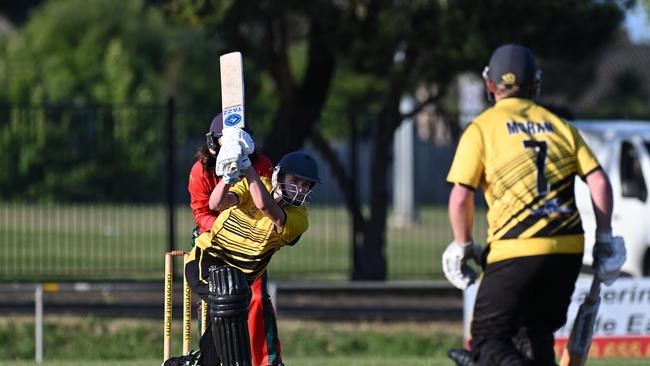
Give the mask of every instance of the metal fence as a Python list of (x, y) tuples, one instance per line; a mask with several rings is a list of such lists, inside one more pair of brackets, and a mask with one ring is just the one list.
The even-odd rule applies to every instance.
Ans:
[[(80, 107), (68, 106), (50, 106), (40, 107), (0, 106), (0, 261), (0, 281), (53, 281), (158, 280), (162, 276), (164, 252), (170, 248), (190, 250), (190, 233), (194, 226), (186, 189), (188, 174), (211, 114), (209, 110), (176, 110), (170, 105), (157, 107), (111, 106)], [(351, 219), (345, 208), (334, 200), (319, 199), (311, 206), (310, 228), (297, 246), (282, 250), (275, 255), (269, 272), (275, 279), (347, 279), (352, 269)], [(440, 254), (451, 238), (445, 206), (430, 201), (417, 207), (417, 221), (410, 224), (389, 224), (385, 254), (388, 259), (388, 275), (390, 279), (441, 278)], [(327, 184), (319, 187), (322, 197), (335, 197), (338, 190), (327, 168), (323, 170)], [(486, 223), (478, 222), (475, 237), (484, 237)], [(438, 179), (430, 185), (444, 185), (444, 179)], [(435, 156), (424, 156), (419, 159), (432, 161)], [(436, 154), (431, 150), (421, 150), (421, 154)]]

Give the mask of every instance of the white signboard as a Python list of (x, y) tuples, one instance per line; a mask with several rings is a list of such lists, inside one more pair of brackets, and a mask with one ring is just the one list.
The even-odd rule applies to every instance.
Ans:
[[(602, 285), (601, 290), (601, 302), (596, 321), (593, 339), (594, 344), (590, 354), (596, 357), (643, 357), (650, 356), (650, 278), (620, 278), (610, 287)], [(573, 321), (580, 306), (588, 293), (591, 283), (591, 278), (582, 278), (577, 281), (576, 286), (567, 315), (567, 323), (555, 333), (556, 341), (556, 351), (564, 345), (570, 334)], [(478, 286), (473, 284), (464, 292), (464, 337), (469, 338), (469, 324)]]

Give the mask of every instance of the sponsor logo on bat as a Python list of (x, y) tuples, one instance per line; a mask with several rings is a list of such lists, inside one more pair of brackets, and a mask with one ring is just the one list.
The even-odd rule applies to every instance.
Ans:
[(242, 119), (241, 115), (237, 113), (233, 113), (233, 114), (228, 115), (224, 121), (224, 124), (228, 127), (236, 126), (236, 125), (240, 123)]

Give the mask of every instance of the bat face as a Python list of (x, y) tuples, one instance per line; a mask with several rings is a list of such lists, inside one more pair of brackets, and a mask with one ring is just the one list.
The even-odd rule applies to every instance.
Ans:
[(220, 56), (220, 69), (221, 85), (222, 103), (223, 127), (228, 128), (237, 127), (241, 128), (245, 127), (244, 100), (243, 64), (241, 52), (231, 52)]

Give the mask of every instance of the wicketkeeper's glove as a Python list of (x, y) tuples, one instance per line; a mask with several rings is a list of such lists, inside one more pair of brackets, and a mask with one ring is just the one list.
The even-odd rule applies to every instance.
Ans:
[(607, 230), (596, 230), (595, 241), (594, 247), (592, 251), (593, 259), (593, 266), (596, 278), (609, 287), (617, 278), (623, 265), (626, 260), (626, 250), (624, 240), (621, 236), (612, 236), (611, 228)]
[(467, 260), (474, 258), (474, 245), (472, 241), (470, 241), (463, 243), (459, 243), (452, 241), (443, 253), (442, 258), (443, 271), (447, 280), (459, 289), (463, 290), (476, 281), (477, 276), (476, 272), (467, 264)]

